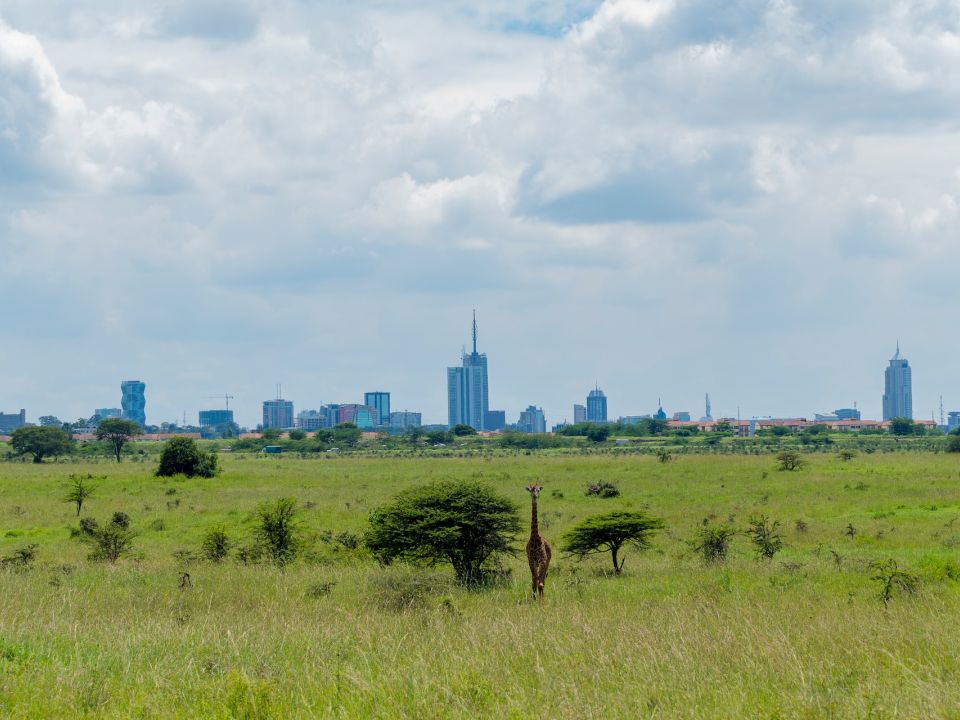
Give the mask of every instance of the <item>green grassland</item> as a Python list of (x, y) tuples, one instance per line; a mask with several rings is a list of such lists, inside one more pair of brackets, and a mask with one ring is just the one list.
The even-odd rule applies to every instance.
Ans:
[[(223, 457), (224, 472), (213, 480), (153, 478), (153, 462), (0, 463), (0, 557), (33, 542), (38, 551), (33, 567), (0, 569), (0, 717), (9, 718), (69, 717), (160, 718), (960, 718), (960, 459), (955, 454), (862, 453), (847, 463), (828, 453), (814, 454), (800, 472), (778, 472), (772, 455), (681, 455), (664, 464), (651, 455), (510, 454), (479, 457)], [(616, 509), (646, 509), (667, 523), (648, 552), (627, 551), (623, 576), (610, 576), (605, 555), (582, 562), (555, 554), (542, 608), (529, 600), (529, 576), (522, 553), (508, 562), (500, 580), (482, 591), (457, 587), (449, 568), (380, 567), (354, 543), (371, 509), (413, 484), (439, 478), (479, 478), (516, 501), (527, 528), (530, 480), (542, 482), (541, 530), (557, 549), (563, 532), (590, 514)], [(296, 498), (306, 547), (300, 559), (283, 569), (266, 564), (212, 563), (195, 559), (204, 530), (222, 522), (241, 544), (250, 536), (257, 504), (283, 496)], [(96, 491), (82, 513), (105, 522), (117, 509), (128, 513), (137, 532), (134, 555), (112, 564), (88, 560), (89, 548), (70, 535), (77, 522), (73, 506), (62, 501), (69, 473), (93, 474)], [(747, 537), (738, 535), (726, 563), (705, 565), (689, 544), (704, 517), (742, 527), (759, 513), (782, 522), (786, 548), (771, 561), (757, 560)], [(921, 579), (916, 593), (897, 593), (885, 608), (870, 563), (890, 558)], [(620, 485), (620, 498), (585, 497), (585, 485), (602, 479)]]

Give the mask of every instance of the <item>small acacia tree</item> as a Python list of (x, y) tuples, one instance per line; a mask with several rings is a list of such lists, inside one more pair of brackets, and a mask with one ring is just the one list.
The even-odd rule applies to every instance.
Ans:
[(181, 474), (191, 477), (197, 476), (204, 477), (214, 477), (218, 471), (218, 463), (216, 454), (212, 452), (204, 452), (192, 438), (176, 437), (167, 442), (162, 452), (156, 476), (171, 476)]
[(563, 552), (583, 558), (589, 554), (610, 552), (615, 574), (621, 573), (625, 558), (617, 559), (622, 546), (629, 544), (639, 550), (649, 549), (651, 536), (664, 527), (663, 521), (638, 511), (616, 511), (609, 513), (590, 517), (581, 522), (564, 536)]
[(139, 424), (131, 420), (120, 418), (107, 418), (100, 421), (96, 430), (96, 436), (98, 440), (107, 442), (112, 448), (117, 461), (121, 463), (121, 454), (124, 446), (137, 436), (142, 435), (143, 431)]
[(26, 426), (14, 430), (11, 436), (11, 445), (15, 453), (19, 455), (33, 455), (33, 463), (41, 463), (45, 457), (54, 457), (70, 453), (73, 448), (73, 443), (69, 434), (59, 427), (49, 426)]
[(880, 584), (880, 598), (887, 608), (895, 590), (900, 590), (911, 595), (916, 590), (918, 583), (918, 578), (911, 573), (899, 569), (895, 560), (891, 558), (885, 561), (875, 561), (871, 565), (876, 574), (870, 578)]
[(70, 475), (71, 484), (66, 496), (64, 498), (64, 502), (73, 503), (76, 507), (76, 515), (79, 516), (84, 503), (93, 493), (93, 488), (88, 481), (92, 479), (92, 475), (89, 475), (85, 478), (79, 475)]
[(430, 565), (450, 562), (459, 583), (469, 584), (482, 580), (484, 563), (498, 555), (513, 555), (515, 551), (511, 544), (520, 527), (517, 508), (509, 499), (501, 496), (485, 485), (470, 481), (440, 481), (412, 488), (399, 494), (392, 502), (373, 511), (369, 518), (369, 528), (364, 537), (366, 547), (384, 564), (399, 560)]
[(790, 450), (786, 450), (781, 452), (777, 455), (778, 465), (777, 469), (781, 471), (794, 471), (799, 470), (804, 466), (805, 462), (804, 458), (798, 452)]

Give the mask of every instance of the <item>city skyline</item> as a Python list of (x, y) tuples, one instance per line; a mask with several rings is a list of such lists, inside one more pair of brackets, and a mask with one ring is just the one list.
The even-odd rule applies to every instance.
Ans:
[[(559, 413), (552, 416), (541, 408), (528, 404), (525, 410), (517, 410), (520, 414), (519, 425), (524, 425), (529, 416), (524, 414), (534, 410), (549, 419), (548, 425), (579, 420), (575, 414), (582, 409), (584, 421), (615, 421), (619, 418), (634, 418), (665, 413), (661, 398), (657, 397), (656, 410), (644, 407), (633, 407), (611, 412), (608, 408), (606, 395), (596, 382), (594, 388), (588, 392), (585, 401), (570, 403), (570, 414)], [(898, 403), (891, 401), (890, 407), (896, 409), (906, 408), (903, 416), (919, 420), (933, 419), (940, 423), (939, 406), (931, 412), (931, 417), (916, 416), (912, 415), (912, 370), (901, 354), (899, 341), (897, 341), (895, 354), (885, 370), (881, 414), (876, 416), (864, 415), (864, 419), (887, 419), (901, 416), (896, 412), (887, 410), (887, 397), (893, 387), (902, 396)], [(324, 403), (312, 402), (308, 399), (300, 401), (299, 410), (295, 410), (295, 400), (277, 398), (260, 402), (260, 420), (248, 423), (241, 417), (237, 425), (252, 427), (262, 424), (267, 427), (277, 427), (288, 422), (290, 427), (295, 426), (301, 413), (306, 411), (306, 406), (325, 407)], [(736, 418), (805, 417), (809, 419), (837, 417), (843, 419), (863, 415), (858, 402), (853, 402), (853, 408), (838, 407), (834, 410), (783, 413), (757, 412), (746, 413), (738, 405), (736, 414), (717, 414), (716, 417)], [(121, 382), (121, 404), (125, 404), (123, 412), (118, 408), (102, 408), (94, 410), (93, 415), (116, 416), (121, 412), (127, 417), (128, 408), (134, 412), (142, 412), (146, 402), (145, 393), (149, 395), (148, 385), (140, 380)], [(389, 418), (391, 391), (378, 390), (362, 392), (363, 403), (334, 403), (333, 407), (340, 406), (355, 413), (359, 410), (364, 413), (368, 407), (379, 417), (380, 412), (385, 409)], [(477, 352), (477, 321), (475, 310), (471, 327), (472, 337), (472, 353), (462, 353), (464, 368), (482, 368), (482, 376), (476, 379), (477, 386), (487, 390), (488, 386), (486, 354)], [(165, 423), (180, 424), (181, 417), (155, 421), (147, 417), (147, 425), (158, 425)], [(697, 414), (686, 408), (669, 407), (670, 414)], [(193, 413), (219, 413), (215, 407), (196, 407)], [(428, 418), (422, 420), (423, 425), (440, 425), (448, 423)], [(369, 421), (364, 421), (364, 426), (385, 425), (390, 421), (372, 422), (373, 413)], [(409, 412), (405, 406), (404, 413), (422, 418), (423, 412), (415, 409)], [(450, 406), (450, 371), (458, 368), (448, 368), (448, 410)], [(708, 392), (704, 398), (709, 414), (712, 403)], [(224, 397), (227, 403), (236, 397), (227, 393)], [(71, 423), (73, 418), (66, 416), (59, 419)], [(37, 417), (57, 411), (40, 412)], [(953, 410), (944, 406), (944, 415)], [(488, 400), (484, 391), (481, 402)], [(142, 424), (141, 419), (129, 416)], [(476, 429), (499, 429), (480, 427)], [(417, 406), (415, 400), (410, 407)], [(488, 408), (485, 415), (491, 415)], [(515, 411), (507, 410), (508, 415)], [(281, 414), (284, 420), (278, 420)], [(184, 410), (184, 415), (191, 411)], [(404, 419), (403, 426), (408, 426)], [(28, 413), (28, 421), (32, 421)]]
[(228, 0), (211, 23), (204, 3), (78, 0), (53, 10), (48, 3), (0, 0), (0, 283), (9, 307), (0, 331), (0, 409), (76, 416), (117, 404), (115, 385), (126, 377), (148, 382), (147, 421), (193, 418), (208, 394), (231, 393), (237, 420), (251, 425), (278, 378), (300, 407), (360, 400), (370, 387), (390, 390), (394, 405), (422, 411), (425, 422), (445, 422), (448, 404), (441, 369), (453, 364), (471, 308), (481, 310), (492, 406), (516, 414), (533, 403), (553, 422), (567, 419), (596, 380), (610, 398), (609, 416), (653, 412), (660, 396), (666, 409), (701, 414), (703, 393), (711, 392), (715, 415), (810, 415), (858, 403), (867, 418), (883, 415), (877, 365), (899, 336), (914, 368), (913, 413), (919, 419), (960, 404), (960, 390), (952, 386), (960, 339), (948, 332), (954, 270), (960, 263), (960, 135), (953, 35), (960, 35), (952, 2), (745, 2), (718, 9), (713, 0), (574, 0), (570, 2), (322, 3)]

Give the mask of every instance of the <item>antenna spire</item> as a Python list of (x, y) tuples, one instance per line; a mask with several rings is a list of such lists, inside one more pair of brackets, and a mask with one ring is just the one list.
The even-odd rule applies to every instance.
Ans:
[(472, 333), (473, 353), (476, 354), (477, 352), (477, 337), (478, 333), (477, 328), (476, 314), (476, 310), (474, 308), (473, 312)]

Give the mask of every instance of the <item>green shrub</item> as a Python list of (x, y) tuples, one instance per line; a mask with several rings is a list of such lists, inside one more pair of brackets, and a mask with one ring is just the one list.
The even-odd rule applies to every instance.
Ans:
[(952, 453), (960, 453), (960, 433), (954, 432), (948, 437), (945, 450)]
[(712, 563), (725, 561), (731, 540), (737, 533), (735, 529), (727, 525), (711, 526), (708, 522), (704, 521), (694, 542), (694, 550), (700, 554), (704, 561)]
[(282, 566), (294, 560), (299, 549), (298, 527), (295, 519), (297, 502), (291, 498), (281, 498), (273, 502), (263, 504), (257, 509), (258, 523), (255, 533), (257, 545), (277, 564)]
[(764, 515), (750, 520), (747, 534), (755, 546), (759, 557), (769, 560), (783, 547), (783, 541), (779, 529), (780, 521), (771, 521)]
[(204, 558), (213, 562), (220, 562), (228, 556), (233, 545), (223, 525), (219, 525), (211, 528), (204, 534), (201, 544), (201, 552)]
[(165, 445), (161, 455), (159, 466), (155, 474), (159, 476), (172, 476), (181, 474), (190, 477), (200, 476), (209, 478), (215, 476), (218, 471), (218, 462), (216, 454), (212, 452), (204, 452), (192, 438), (177, 437), (170, 440)]
[(82, 518), (80, 538), (92, 546), (90, 559), (111, 562), (116, 562), (119, 558), (128, 554), (132, 551), (132, 543), (135, 535), (129, 528), (129, 519), (125, 513), (114, 513), (114, 520), (119, 519), (120, 523), (112, 521), (102, 527), (92, 518)]
[(13, 568), (19, 570), (23, 570), (31, 566), (35, 558), (38, 545), (34, 543), (19, 547), (11, 555), (3, 557), (0, 561), (0, 566)]
[(603, 498), (619, 497), (620, 491), (617, 485), (611, 482), (601, 481), (601, 482), (588, 485), (585, 492), (586, 496), (597, 496)]

